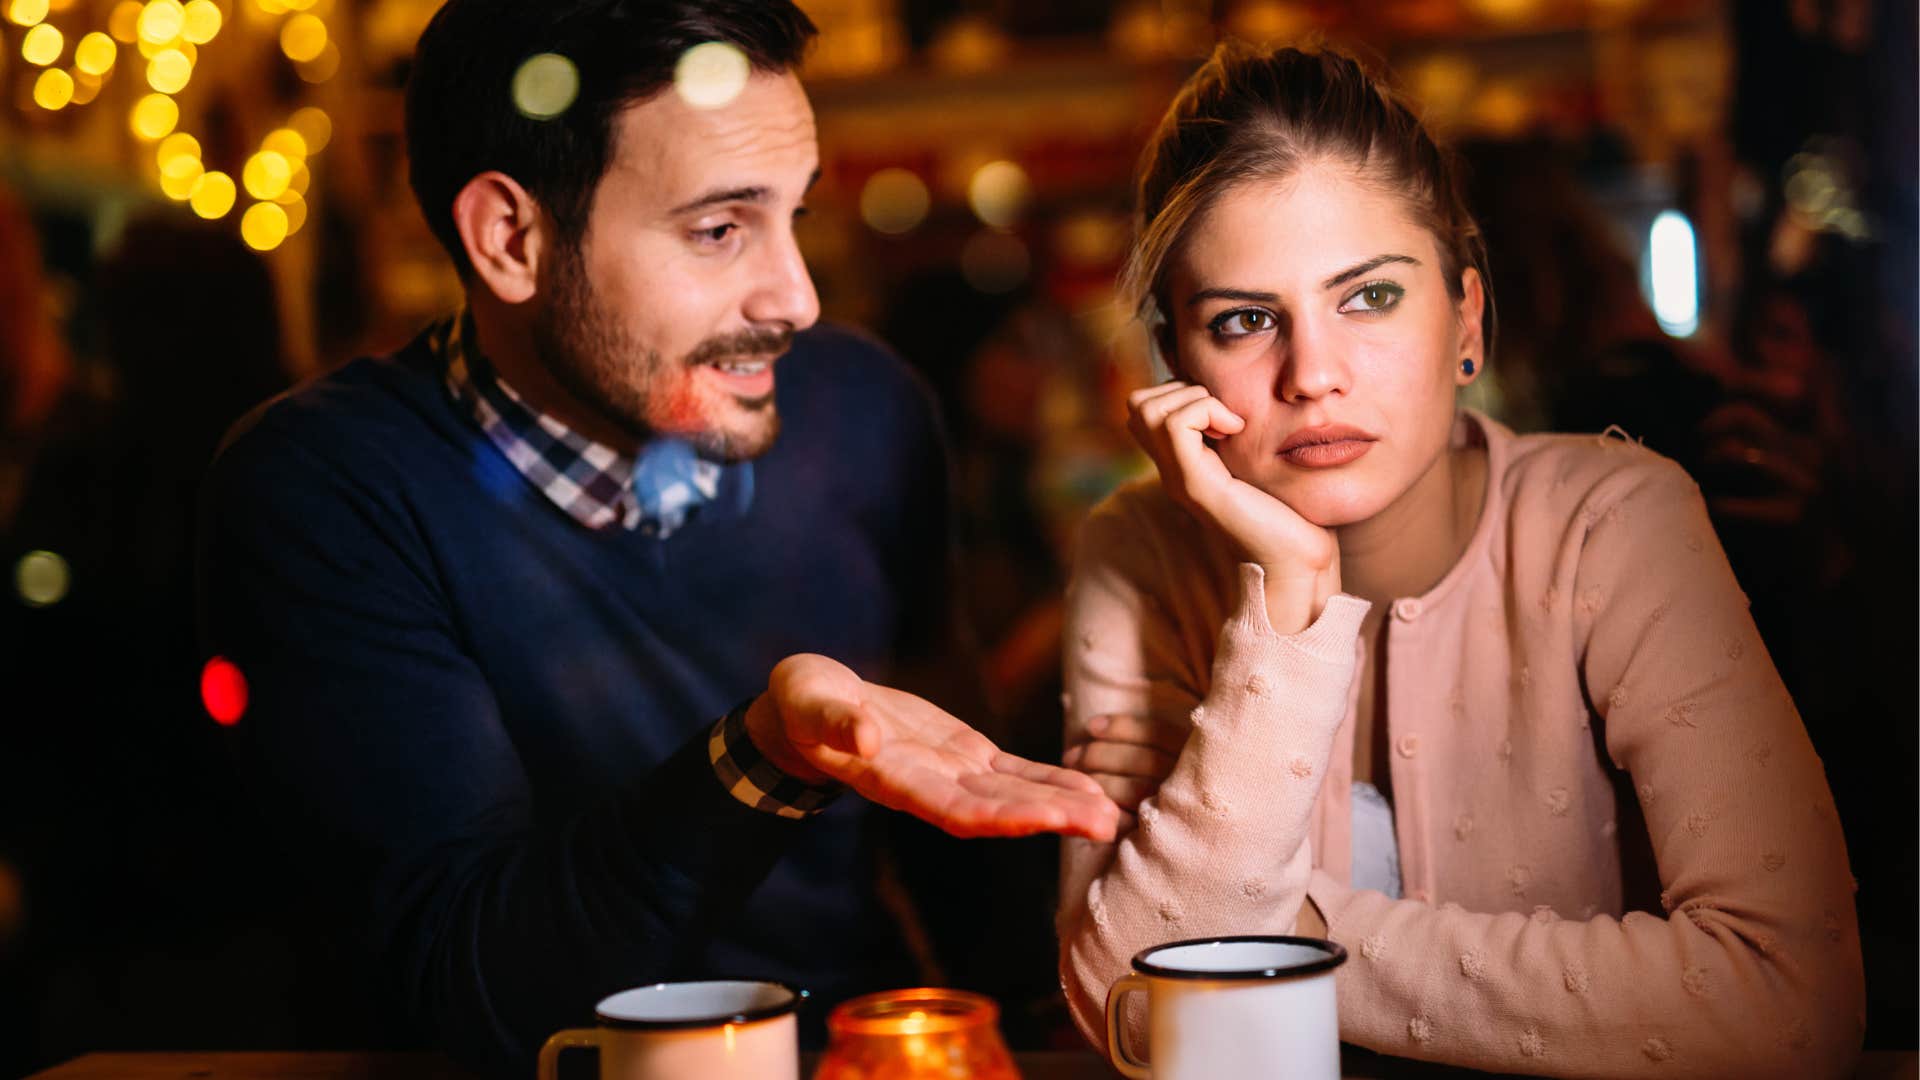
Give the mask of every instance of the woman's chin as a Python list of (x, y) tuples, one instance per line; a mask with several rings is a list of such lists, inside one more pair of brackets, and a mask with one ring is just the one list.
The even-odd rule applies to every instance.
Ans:
[(1281, 500), (1308, 522), (1323, 528), (1336, 528), (1364, 521), (1378, 514), (1392, 500), (1370, 485), (1343, 478), (1289, 477), (1286, 483), (1261, 485), (1263, 489)]

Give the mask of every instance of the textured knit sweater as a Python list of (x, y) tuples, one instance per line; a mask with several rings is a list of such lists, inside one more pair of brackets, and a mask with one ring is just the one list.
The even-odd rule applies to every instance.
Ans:
[(763, 689), (774, 663), (795, 652), (824, 652), (877, 679), (900, 657), (935, 640), (943, 586), (946, 466), (931, 400), (900, 364), (871, 344), (838, 331), (801, 333), (778, 368), (783, 434), (754, 467), (752, 498), (717, 498), (665, 540), (635, 530), (584, 528), (519, 474), (450, 395), (424, 337), (390, 358), (357, 361), (261, 409), (238, 430), (208, 476), (203, 581), (207, 645), (237, 663), (251, 687), (251, 705), (236, 730), (270, 816), (329, 899), (353, 917), (381, 974), (378, 988), (416, 1029), (489, 1074), (531, 1075), (531, 1054), (554, 1029), (587, 1022), (599, 996), (652, 981), (728, 975), (791, 980), (822, 1002), (912, 979), (904, 944), (870, 887), (868, 803), (847, 797), (810, 821), (793, 822), (742, 804), (722, 787), (707, 756), (707, 736), (717, 717)]
[(1845, 1073), (1864, 1030), (1861, 957), (1843, 838), (1819, 759), (1756, 631), (1693, 482), (1674, 463), (1622, 439), (1521, 436), (1469, 411), (1455, 425), (1454, 444), (1483, 443), (1490, 472), (1478, 526), (1458, 563), (1424, 595), (1393, 600), (1387, 616), (1383, 705), (1405, 900), (1350, 888), (1350, 780), (1363, 600), (1336, 595), (1307, 630), (1279, 636), (1266, 621), (1261, 572), (1173, 504), (1155, 481), (1125, 488), (1095, 512), (1085, 528), (1069, 600), (1066, 745), (1086, 742), (1086, 720), (1107, 713), (1154, 714), (1191, 731), (1174, 770), (1116, 844), (1069, 841), (1063, 857), (1061, 972), (1076, 1019), (1098, 1043), (1106, 991), (1138, 950), (1163, 941), (1231, 933), (1289, 933), (1309, 898), (1352, 957), (1338, 972), (1341, 1038), (1386, 1053), (1498, 1071), (1573, 1076), (1824, 1076)]

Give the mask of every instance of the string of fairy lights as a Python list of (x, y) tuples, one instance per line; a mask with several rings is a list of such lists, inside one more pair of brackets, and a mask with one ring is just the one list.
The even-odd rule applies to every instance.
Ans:
[(128, 132), (153, 154), (154, 180), (162, 194), (209, 221), (227, 218), (246, 199), (238, 217), (241, 239), (256, 251), (272, 251), (305, 225), (312, 159), (331, 139), (332, 123), (326, 112), (313, 106), (299, 108), (262, 137), (235, 177), (205, 162), (201, 140), (183, 127), (179, 96), (194, 81), (202, 50), (224, 34), (236, 4), (252, 4), (249, 16), (272, 34), (279, 50), (306, 83), (323, 83), (338, 70), (341, 55), (323, 16), (333, 0), (120, 0), (110, 9), (104, 29), (62, 31), (58, 23), (80, 21), (79, 0), (3, 0), (6, 21), (21, 29), (19, 56), (39, 71), (31, 83), (31, 107), (53, 112), (92, 105), (115, 73), (129, 67), (140, 68), (146, 86), (128, 110)]

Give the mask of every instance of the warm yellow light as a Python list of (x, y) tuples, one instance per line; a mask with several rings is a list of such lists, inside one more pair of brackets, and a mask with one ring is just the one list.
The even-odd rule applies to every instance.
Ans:
[(318, 18), (310, 14), (299, 14), (288, 19), (282, 27), (280, 34), (280, 44), (285, 55), (297, 63), (305, 63), (318, 59), (328, 43), (327, 26)]
[(139, 15), (137, 29), (139, 38), (152, 44), (166, 44), (179, 37), (184, 25), (184, 7), (176, 0), (151, 0)]
[(130, 116), (130, 128), (140, 138), (150, 141), (158, 140), (173, 131), (179, 120), (179, 107), (167, 94), (151, 93), (141, 98), (132, 109)]
[(182, 36), (189, 42), (198, 44), (208, 42), (218, 35), (223, 25), (221, 9), (211, 0), (188, 0), (183, 9)]
[(209, 171), (200, 176), (190, 189), (189, 202), (194, 212), (202, 218), (215, 219), (222, 217), (232, 209), (237, 197), (237, 189), (231, 177), (220, 171)]
[(241, 236), (250, 247), (260, 251), (269, 251), (278, 246), (289, 233), (289, 220), (285, 211), (277, 203), (263, 202), (250, 206), (243, 216), (241, 224)]
[(977, 216), (988, 225), (998, 228), (1007, 228), (1017, 221), (1031, 196), (1031, 187), (1026, 174), (1019, 165), (1005, 160), (988, 163), (975, 172), (969, 184), (968, 195), (970, 204)]
[(204, 173), (202, 164), (197, 156), (180, 154), (164, 161), (160, 168), (160, 185), (164, 193), (176, 201), (185, 201), (191, 197), (194, 187)]
[(709, 109), (722, 107), (732, 102), (744, 88), (751, 73), (751, 63), (743, 51), (732, 44), (715, 41), (696, 45), (686, 51), (677, 61), (674, 78), (674, 86), (680, 97), (695, 108)]
[(271, 16), (286, 14), (289, 9), (281, 0), (256, 0), (256, 7), (262, 12)]
[(63, 70), (51, 68), (42, 72), (35, 83), (33, 93), (35, 102), (43, 108), (56, 111), (63, 108), (72, 101), (74, 94), (74, 82), (71, 76)]
[(284, 210), (287, 220), (287, 235), (291, 236), (303, 226), (307, 218), (307, 206), (305, 200), (289, 190), (274, 201)]
[(48, 0), (11, 0), (7, 8), (7, 18), (14, 23), (25, 26), (37, 25), (45, 19), (49, 10)]
[(308, 166), (304, 162), (295, 166), (289, 180), (286, 193), (279, 197), (278, 201), (285, 202), (288, 196), (304, 197), (309, 190), (311, 179), (311, 174)]
[(112, 68), (117, 56), (117, 47), (113, 39), (104, 33), (96, 31), (84, 35), (77, 44), (75, 51), (75, 66), (80, 70), (94, 76), (103, 75)]
[(332, 125), (329, 116), (322, 110), (316, 107), (305, 107), (298, 110), (290, 117), (286, 126), (301, 135), (309, 154), (319, 154), (331, 139)]
[(71, 573), (68, 562), (56, 553), (44, 550), (28, 552), (15, 566), (15, 583), (18, 594), (29, 607), (44, 607), (56, 603), (65, 597), (70, 587)]
[(175, 132), (162, 140), (156, 150), (155, 160), (164, 173), (169, 161), (179, 157), (188, 157), (197, 161), (201, 158), (202, 150), (198, 140), (190, 134), (183, 132)]
[(287, 159), (279, 153), (271, 151), (262, 151), (251, 156), (243, 166), (242, 183), (247, 192), (256, 199), (269, 200), (286, 191), (293, 170)]
[(512, 80), (510, 92), (517, 110), (531, 119), (546, 120), (562, 114), (575, 100), (580, 84), (578, 71), (574, 63), (566, 57), (555, 53), (539, 53), (528, 58), (519, 65)]
[(316, 0), (277, 0), (285, 10), (295, 12), (306, 11), (316, 6)]
[(924, 221), (930, 206), (930, 197), (926, 184), (914, 173), (904, 168), (887, 168), (874, 173), (862, 187), (859, 204), (861, 216), (868, 226), (881, 233), (896, 235), (910, 231)]
[(121, 0), (110, 12), (107, 23), (107, 31), (114, 40), (128, 45), (138, 41), (138, 21), (143, 8), (138, 0)]
[(262, 149), (275, 152), (288, 160), (290, 166), (304, 161), (308, 153), (305, 141), (299, 133), (287, 128), (281, 128), (271, 132), (262, 139)]
[(309, 63), (296, 64), (296, 72), (302, 80), (312, 84), (324, 83), (337, 73), (341, 60), (340, 52), (333, 42), (328, 41), (319, 57)]
[(74, 81), (75, 87), (71, 104), (77, 106), (88, 104), (96, 98), (104, 83), (100, 77), (76, 69), (69, 72)]
[(168, 94), (175, 94), (184, 88), (191, 79), (193, 66), (186, 54), (177, 49), (167, 49), (157, 54), (150, 60), (147, 71), (147, 81), (154, 90)]
[(64, 47), (64, 38), (58, 29), (49, 24), (42, 23), (29, 29), (23, 37), (21, 51), (24, 58), (30, 63), (41, 66), (50, 65), (59, 59)]

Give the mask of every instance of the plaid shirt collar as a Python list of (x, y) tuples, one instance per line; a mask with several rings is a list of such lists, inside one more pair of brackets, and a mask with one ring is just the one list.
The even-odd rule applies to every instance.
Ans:
[(633, 456), (581, 435), (556, 418), (529, 406), (496, 372), (475, 346), (470, 315), (464, 311), (435, 330), (434, 345), (443, 362), (445, 382), (450, 393), (472, 416), (485, 435), (522, 476), (566, 514), (589, 529), (602, 530), (616, 525), (663, 539), (681, 527), (692, 513), (718, 496), (726, 473), (736, 473), (733, 489), (741, 503), (751, 498), (751, 464), (725, 466), (700, 458), (683, 439), (654, 439)]

